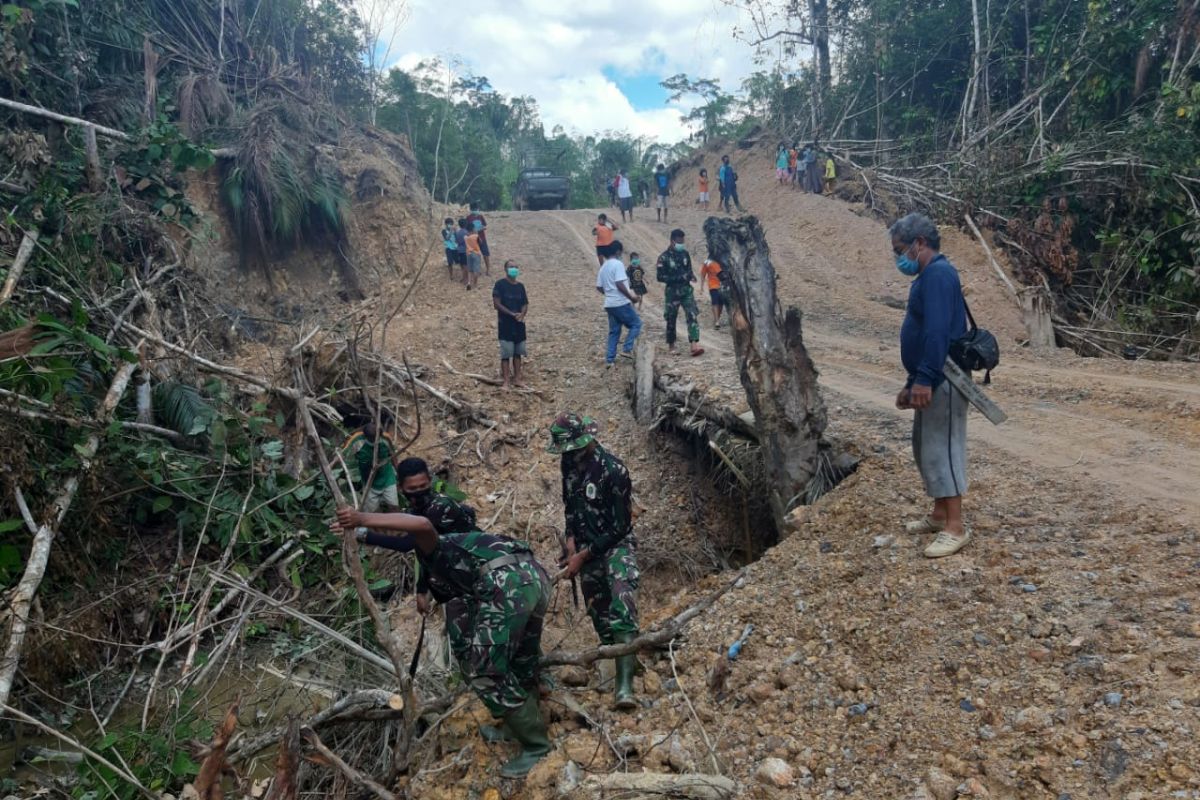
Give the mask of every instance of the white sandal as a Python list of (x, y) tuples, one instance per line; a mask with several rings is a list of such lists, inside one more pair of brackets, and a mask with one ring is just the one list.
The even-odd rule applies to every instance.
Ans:
[(955, 554), (968, 544), (971, 539), (971, 533), (969, 528), (964, 528), (964, 533), (961, 537), (957, 537), (945, 531), (939, 532), (933, 542), (925, 548), (924, 555), (928, 558), (940, 558)]

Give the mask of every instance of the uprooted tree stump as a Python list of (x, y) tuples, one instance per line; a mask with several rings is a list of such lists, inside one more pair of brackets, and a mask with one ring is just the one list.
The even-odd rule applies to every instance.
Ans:
[(786, 531), (785, 515), (797, 503), (820, 495), (825, 489), (829, 447), (823, 438), (827, 420), (825, 407), (817, 387), (818, 372), (803, 343), (800, 309), (791, 306), (783, 313), (776, 293), (776, 275), (760, 223), (754, 216), (737, 219), (709, 218), (704, 225), (709, 256), (721, 264), (728, 278), (729, 308), (735, 349), (739, 365), (740, 378), (755, 419), (755, 426), (767, 477), (766, 490), (778, 531)]

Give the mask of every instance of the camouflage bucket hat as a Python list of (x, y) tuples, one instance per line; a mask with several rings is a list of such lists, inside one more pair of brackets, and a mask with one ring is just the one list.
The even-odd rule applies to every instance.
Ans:
[(551, 444), (547, 447), (547, 452), (559, 454), (580, 449), (594, 441), (598, 428), (596, 424), (592, 418), (572, 413), (559, 414), (550, 427)]

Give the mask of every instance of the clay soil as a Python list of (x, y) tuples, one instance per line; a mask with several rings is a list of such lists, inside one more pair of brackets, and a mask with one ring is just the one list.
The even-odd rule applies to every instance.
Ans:
[[(522, 783), (496, 778), (509, 749), (481, 742), (472, 727), (487, 716), (476, 702), (447, 722), (441, 740), (445, 770), (415, 777), (408, 790), (421, 798), (566, 797), (577, 776), (614, 771), (721, 772), (739, 781), (742, 796), (790, 798), (1200, 798), (1200, 540), (1200, 369), (1195, 365), (1105, 361), (1026, 350), (1018, 311), (972, 237), (947, 230), (942, 247), (960, 270), (976, 318), (1000, 337), (1004, 361), (988, 391), (1012, 417), (999, 428), (973, 413), (970, 423), (971, 488), (965, 504), (976, 539), (957, 557), (929, 562), (901, 523), (921, 514), (926, 503), (908, 448), (910, 416), (891, 405), (902, 380), (896, 341), (908, 282), (895, 271), (883, 223), (838, 200), (793, 192), (774, 184), (768, 152), (735, 152), (744, 203), (764, 224), (783, 300), (804, 310), (805, 339), (819, 369), (833, 437), (865, 457), (859, 471), (819, 502), (796, 513), (794, 533), (744, 570), (742, 580), (665, 652), (643, 654), (642, 710), (622, 716), (609, 711), (604, 670), (565, 669), (548, 707), (557, 750)], [(471, 292), (449, 279), (442, 261), (431, 261), (389, 335), (394, 349), (426, 367), (426, 380), (477, 405), (501, 424), (496, 432), (466, 435), (430, 412), (416, 453), (447, 468), (493, 530), (529, 538), (547, 564), (558, 556), (554, 532), (562, 522), (557, 460), (543, 452), (547, 426), (559, 410), (575, 410), (598, 418), (603, 443), (627, 461), (643, 511), (636, 526), (643, 560), (642, 615), (648, 627), (734, 578), (741, 532), (731, 530), (738, 501), (717, 492), (678, 437), (636, 424), (628, 400), (632, 361), (605, 370), (602, 356), (607, 324), (596, 289), (590, 210), (489, 214), (492, 275)], [(449, 370), (497, 376), (496, 324), (489, 291), (507, 257), (517, 260), (530, 297), (528, 392), (506, 392)], [(701, 300), (705, 356), (665, 358), (667, 367), (743, 405), (729, 330), (712, 329), (706, 295)], [(582, 649), (595, 643), (589, 624), (560, 585), (545, 646)], [(643, 208), (616, 235), (650, 265), (666, 246), (668, 229)], [(694, 260), (703, 258), (703, 212), (693, 205), (692, 178), (678, 176), (670, 225), (685, 228)], [(642, 310), (646, 335), (662, 344), (661, 290), (653, 285)], [(721, 655), (749, 623), (755, 627), (737, 661)], [(770, 779), (759, 772), (768, 757), (787, 764)], [(567, 694), (592, 717), (588, 723), (562, 705)], [(393, 613), (407, 625), (416, 613), (403, 603)]]

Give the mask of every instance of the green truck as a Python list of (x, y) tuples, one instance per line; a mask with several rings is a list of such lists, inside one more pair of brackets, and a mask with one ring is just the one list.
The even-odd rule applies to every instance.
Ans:
[(570, 180), (566, 177), (555, 175), (553, 171), (543, 168), (528, 168), (521, 171), (514, 186), (512, 195), (514, 208), (519, 211), (540, 209), (563, 209), (569, 204)]

